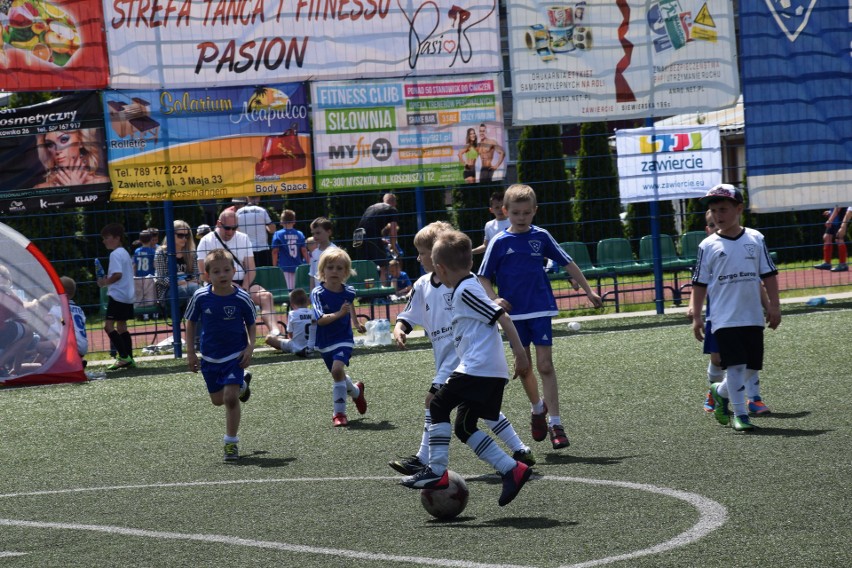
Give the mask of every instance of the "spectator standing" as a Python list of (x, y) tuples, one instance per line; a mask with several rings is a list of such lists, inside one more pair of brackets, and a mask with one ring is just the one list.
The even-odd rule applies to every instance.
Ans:
[(281, 269), (284, 274), (288, 288), (292, 290), (295, 285), (295, 274), (297, 267), (310, 262), (310, 256), (307, 250), (305, 235), (295, 228), (296, 220), (296, 212), (285, 208), (280, 217), (283, 228), (275, 232), (272, 239), (272, 254), (273, 264)]
[[(387, 281), (388, 254), (387, 247), (393, 251), (397, 249), (398, 221), (397, 198), (393, 193), (388, 193), (383, 196), (382, 202), (370, 206), (365, 210), (353, 235), (353, 246), (357, 260), (369, 260), (374, 262), (379, 266), (381, 283)], [(388, 226), (387, 237), (387, 245), (383, 239), (382, 232)]]
[(267, 210), (259, 206), (260, 199), (259, 195), (246, 198), (247, 204), (236, 212), (239, 225), (252, 242), (255, 262), (255, 266), (272, 266), (272, 256), (269, 244), (269, 234), (274, 233), (276, 227)]

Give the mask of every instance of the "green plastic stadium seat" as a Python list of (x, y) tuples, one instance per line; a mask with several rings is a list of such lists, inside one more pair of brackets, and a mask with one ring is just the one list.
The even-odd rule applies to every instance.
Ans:
[(581, 269), (586, 278), (598, 278), (609, 273), (604, 269), (593, 265), (590, 258), (586, 244), (581, 242), (564, 242), (559, 245), (573, 260), (577, 267)]
[(280, 268), (276, 267), (257, 267), (254, 282), (264, 288), (271, 293), (276, 304), (280, 304), (287, 303), (289, 299), (289, 292), (284, 275)]
[(308, 264), (304, 264), (297, 267), (295, 274), (294, 288), (301, 288), (310, 296), (311, 292), (310, 279), (309, 273), (310, 267)]
[(597, 249), (597, 264), (601, 267), (619, 274), (630, 274), (647, 273), (652, 271), (652, 266), (645, 262), (636, 262), (633, 256), (629, 241), (624, 238), (613, 238), (609, 239), (603, 239), (598, 242)]
[[(670, 271), (684, 270), (694, 265), (693, 261), (686, 260), (678, 257), (672, 237), (668, 235), (660, 235), (660, 251), (663, 270)], [(640, 261), (653, 265), (653, 236), (647, 235), (640, 238)]]
[(705, 231), (690, 231), (681, 235), (680, 243), (681, 247), (681, 254), (680, 258), (691, 263), (693, 266), (697, 259), (698, 244), (705, 239), (707, 235)]

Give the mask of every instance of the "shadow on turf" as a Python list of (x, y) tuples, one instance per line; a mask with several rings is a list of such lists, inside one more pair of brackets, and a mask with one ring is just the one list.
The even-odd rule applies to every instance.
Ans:
[(575, 521), (563, 521), (541, 517), (511, 517), (489, 520), (484, 522), (470, 523), (476, 520), (476, 517), (466, 516), (461, 516), (450, 519), (431, 519), (425, 522), (429, 525), (441, 526), (450, 524), (458, 526), (460, 528), (509, 528), (533, 530), (546, 529), (578, 525), (579, 523)]
[(794, 429), (776, 428), (759, 426), (754, 432), (748, 434), (748, 435), (761, 436), (776, 436), (793, 438), (800, 437), (810, 437), (822, 435), (834, 430), (810, 430)]
[(624, 460), (639, 457), (634, 455), (608, 457), (610, 456), (588, 457), (576, 456), (564, 453), (556, 454), (550, 453), (545, 456), (542, 464), (553, 465), (578, 464), (593, 465), (620, 465)]
[(348, 428), (354, 430), (379, 431), (394, 430), (398, 428), (394, 424), (386, 420), (378, 422), (369, 422), (362, 419), (349, 420)]
[(254, 466), (264, 468), (284, 467), (297, 460), (294, 457), (282, 458), (266, 457), (270, 452), (262, 450), (256, 450), (249, 454), (242, 455), (239, 460), (230, 463), (227, 465), (248, 466)]

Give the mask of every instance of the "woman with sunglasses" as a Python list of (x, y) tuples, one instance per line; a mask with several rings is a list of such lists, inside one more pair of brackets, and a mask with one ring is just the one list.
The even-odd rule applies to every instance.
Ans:
[[(182, 220), (174, 220), (175, 246), (175, 257), (177, 268), (178, 300), (181, 304), (185, 303), (199, 287), (196, 258), (196, 246), (190, 225)], [(155, 281), (158, 299), (163, 302), (168, 298), (170, 283), (168, 271), (168, 251), (166, 246), (162, 245), (157, 249), (154, 260), (155, 272)]]

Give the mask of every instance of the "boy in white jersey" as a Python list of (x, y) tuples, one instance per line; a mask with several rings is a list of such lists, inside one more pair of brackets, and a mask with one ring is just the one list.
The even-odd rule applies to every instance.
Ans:
[(477, 428), (478, 419), (495, 420), (499, 417), (505, 385), (508, 381), (508, 369), (501, 336), (494, 324), (499, 322), (510, 343), (515, 360), (513, 377), (522, 376), (527, 370), (529, 363), (512, 321), (498, 305), (490, 301), (475, 275), (470, 272), (472, 265), (472, 248), (470, 238), (456, 230), (440, 234), (432, 249), (432, 260), (436, 274), (442, 283), (452, 290), (450, 301), (453, 315), (452, 324), (453, 342), (460, 362), (444, 385), (435, 395), (430, 405), (431, 414), (429, 464), (416, 474), (403, 478), (401, 484), (407, 487), (443, 489), (449, 486), (448, 473), (449, 444), (451, 436), (450, 412), (457, 407), (455, 435), (475, 452), (478, 457), (496, 469), (502, 476), (502, 491), (497, 504), (504, 506), (513, 500), (531, 475), (529, 466), (514, 459), (497, 446), (489, 436)]
[[(87, 355), (88, 348), (88, 341), (86, 329), (86, 317), (84, 312), (73, 300), (76, 294), (76, 282), (73, 278), (63, 275), (60, 279), (62, 283), (69, 302), (69, 310), (73, 321), (78, 353), (82, 359)], [(87, 362), (83, 359), (83, 365), (85, 368)]]
[[(449, 223), (438, 221), (425, 226), (414, 236), (414, 245), (418, 253), (418, 260), (423, 266), (427, 273), (416, 281), (407, 306), (398, 316), (393, 332), (398, 348), (406, 349), (406, 338), (415, 325), (421, 325), (432, 344), (436, 372), (425, 400), (425, 423), (419, 450), (415, 455), (390, 462), (390, 467), (406, 475), (412, 475), (424, 468), (429, 461), (429, 450), (431, 418), (430, 405), (435, 393), (443, 386), (459, 362), (453, 343), (452, 322), (452, 309), (448, 300), (453, 292), (435, 276), (431, 257), (432, 246), (440, 234), (455, 230)], [(531, 467), (536, 461), (529, 448), (520, 439), (502, 411), (496, 421), (486, 421), (489, 427), (513, 452), (513, 458)]]
[[(224, 438), (224, 462), (239, 460), (238, 433), (241, 417), (241, 402), (246, 402), (251, 394), (249, 387), (252, 375), (244, 371), (250, 364), (255, 342), (255, 306), (248, 292), (232, 282), (235, 271), (234, 257), (227, 251), (218, 247), (205, 255), (204, 266), (210, 285), (198, 289), (189, 300), (185, 313), (188, 368), (194, 373), (201, 371), (207, 387), (211, 402), (215, 406), (225, 406), (226, 418), (226, 432)], [(196, 328), (200, 328), (201, 362), (195, 350)]]
[(289, 338), (270, 335), (266, 337), (265, 343), (273, 348), (302, 357), (308, 357), (314, 350), (317, 325), (314, 311), (308, 307), (309, 303), (307, 292), (297, 287), (289, 293), (289, 302), (290, 308), (286, 328)]
[[(749, 420), (746, 402), (746, 384), (754, 380), (763, 363), (763, 340), (764, 318), (771, 329), (777, 328), (781, 319), (776, 267), (773, 263), (761, 233), (741, 226), (739, 221), (744, 208), (742, 194), (730, 184), (719, 184), (711, 189), (701, 200), (701, 204), (709, 209), (717, 230), (699, 244), (696, 268), (693, 277), (693, 290), (689, 308), (695, 316), (693, 322), (693, 333), (700, 342), (704, 337), (704, 324), (699, 315), (708, 293), (713, 299), (713, 333), (718, 344), (722, 368), (727, 369), (723, 382), (713, 384), (710, 389), (715, 401), (714, 415), (719, 423), (725, 425), (731, 423), (735, 432), (746, 432), (755, 429)], [(761, 300), (761, 279), (768, 298), (765, 316)], [(729, 398), (735, 414), (731, 420), (728, 404)]]
[[(543, 401), (539, 394), (537, 379), (531, 368), (522, 380), (525, 391), (532, 405), (531, 422), (532, 438), (537, 441), (543, 441), (549, 433), (553, 449), (560, 449), (570, 445), (561, 422), (557, 381), (552, 358), (552, 317), (559, 314), (549, 279), (543, 269), (545, 259), (550, 259), (563, 267), (575, 284), (581, 286), (594, 307), (602, 306), (601, 298), (592, 290), (582, 272), (573, 260), (558, 244), (548, 231), (531, 224), (537, 209), (537, 198), (531, 187), (521, 184), (513, 184), (504, 195), (503, 206), (511, 224), (509, 228), (497, 235), (489, 244), (478, 273), (480, 280), (488, 295), (509, 314), (517, 329), (528, 358), (531, 358), (530, 343), (536, 346), (535, 366), (542, 379)], [(500, 297), (494, 292), (494, 283), (499, 287)], [(550, 413), (549, 427), (546, 417)]]
[(491, 194), (489, 204), (489, 210), (495, 218), (485, 223), (483, 244), (473, 249), (473, 254), (481, 254), (485, 252), (489, 241), (493, 239), (496, 235), (510, 226), (510, 222), (503, 210), (503, 203), (504, 195), (502, 191), (498, 191)]
[(324, 217), (318, 217), (310, 223), (311, 237), (316, 245), (316, 248), (311, 251), (309, 272), (311, 291), (319, 284), (319, 260), (322, 254), (329, 249), (338, 247), (331, 241), (333, 230), (333, 222)]

